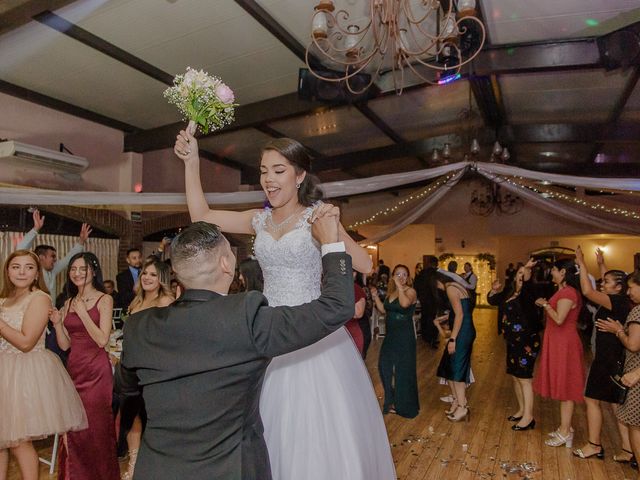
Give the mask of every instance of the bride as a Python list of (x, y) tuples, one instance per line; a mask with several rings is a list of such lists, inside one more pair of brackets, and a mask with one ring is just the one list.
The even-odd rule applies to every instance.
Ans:
[[(262, 391), (260, 407), (274, 480), (391, 480), (396, 478), (385, 427), (377, 400), (366, 368), (346, 329), (342, 328), (315, 344), (273, 359), (267, 371)], [(210, 210), (206, 202), (200, 181), (198, 147), (196, 139), (188, 132), (180, 131), (173, 150), (185, 164), (186, 194), (191, 220), (215, 223), (224, 231), (230, 233), (255, 234), (254, 250), (264, 274), (264, 293), (271, 306), (304, 304), (319, 297), (321, 281), (321, 256), (319, 247), (312, 239), (310, 228), (316, 210), (331, 207), (320, 202), (321, 194), (315, 178), (308, 174), (310, 159), (303, 146), (293, 140), (284, 138), (273, 140), (263, 148), (260, 166), (260, 182), (270, 206), (241, 212)], [(352, 257), (354, 269), (364, 272), (371, 271), (371, 261), (366, 251), (356, 244), (341, 226), (340, 239)]]

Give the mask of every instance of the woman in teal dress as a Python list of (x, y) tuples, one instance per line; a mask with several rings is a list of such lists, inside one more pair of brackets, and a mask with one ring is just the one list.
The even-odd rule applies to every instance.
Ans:
[(447, 418), (452, 421), (459, 421), (463, 419), (469, 420), (469, 409), (466, 397), (466, 385), (470, 380), (470, 364), (472, 348), (476, 333), (472, 318), (470, 300), (466, 289), (451, 278), (441, 273), (437, 273), (433, 278), (432, 288), (437, 288), (445, 291), (452, 312), (451, 335), (447, 342), (442, 358), (437, 371), (438, 376), (446, 379), (451, 389), (454, 400), (450, 409), (447, 413)]
[(394, 413), (407, 418), (414, 418), (418, 414), (419, 406), (416, 366), (416, 342), (413, 318), (417, 296), (415, 291), (411, 286), (411, 280), (408, 267), (404, 265), (397, 265), (393, 270), (391, 280), (388, 285), (387, 296), (383, 304), (376, 289), (372, 288), (372, 295), (375, 300), (376, 307), (381, 313), (385, 313), (386, 334), (379, 354), (379, 372), (384, 389), (384, 398), (383, 413)]

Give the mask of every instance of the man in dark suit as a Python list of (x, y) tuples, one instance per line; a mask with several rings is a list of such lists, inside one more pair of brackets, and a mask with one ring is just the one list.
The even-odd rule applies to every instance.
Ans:
[(433, 278), (437, 272), (438, 264), (438, 258), (432, 255), (425, 255), (423, 259), (424, 268), (418, 275), (414, 281), (414, 285), (421, 307), (421, 338), (434, 349), (438, 348), (439, 342), (439, 334), (437, 329), (433, 322), (437, 316), (438, 304), (437, 292), (431, 286), (436, 283)]
[(119, 298), (119, 304), (125, 313), (135, 296), (135, 286), (137, 282), (142, 264), (142, 252), (137, 248), (132, 248), (127, 251), (126, 260), (128, 267), (124, 270), (117, 274), (116, 279)]
[(116, 372), (116, 386), (124, 394), (136, 394), (142, 386), (148, 419), (133, 479), (182, 480), (187, 479), (270, 480), (271, 472), (259, 409), (259, 401), (264, 375), (271, 358), (310, 345), (337, 329), (353, 316), (354, 308), (351, 261), (338, 237), (338, 208), (332, 207), (327, 213), (313, 222), (312, 231), (315, 239), (322, 244), (324, 268), (322, 294), (316, 301), (296, 307), (268, 307), (266, 298), (258, 291), (226, 295), (235, 273), (235, 258), (228, 242), (215, 225), (198, 221), (182, 231), (172, 244), (172, 261), (177, 277), (186, 290), (170, 307), (148, 309), (130, 317), (125, 326), (122, 360)]

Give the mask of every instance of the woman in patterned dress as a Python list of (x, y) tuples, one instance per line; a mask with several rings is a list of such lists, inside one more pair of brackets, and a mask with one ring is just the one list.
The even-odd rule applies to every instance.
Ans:
[(629, 387), (625, 402), (617, 409), (616, 414), (617, 419), (629, 428), (629, 437), (633, 453), (636, 458), (640, 458), (640, 271), (637, 270), (627, 277), (627, 294), (635, 306), (629, 314), (624, 325), (612, 319), (598, 320), (596, 326), (599, 331), (614, 333), (626, 349), (626, 353), (622, 383)]
[(488, 302), (492, 305), (501, 305), (503, 313), (502, 324), (502, 329), (507, 348), (507, 373), (513, 377), (514, 388), (519, 407), (516, 413), (507, 418), (511, 421), (518, 422), (511, 427), (515, 431), (532, 429), (536, 426), (533, 414), (534, 395), (532, 385), (533, 372), (535, 363), (540, 347), (540, 338), (539, 333), (541, 325), (538, 312), (535, 305), (536, 296), (531, 278), (531, 268), (535, 265), (535, 261), (529, 260), (526, 265), (519, 267), (512, 281), (512, 285), (507, 287), (503, 291), (498, 293), (501, 284), (497, 281), (493, 283), (492, 289), (488, 296)]

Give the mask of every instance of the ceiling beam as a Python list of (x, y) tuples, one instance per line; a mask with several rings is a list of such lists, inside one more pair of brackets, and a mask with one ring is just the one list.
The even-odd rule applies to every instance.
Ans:
[[(612, 138), (603, 138), (604, 124), (533, 124), (529, 125), (511, 125), (503, 126), (499, 131), (499, 138), (504, 144), (521, 143), (590, 143), (599, 138), (604, 142), (612, 141), (617, 142), (640, 143), (640, 124), (628, 124), (616, 130), (616, 136)], [(451, 135), (444, 134), (440, 136), (424, 138), (419, 140), (327, 157), (315, 159), (312, 164), (312, 171), (317, 172), (335, 169), (351, 168), (379, 161), (389, 161), (397, 158), (412, 157), (419, 155), (429, 156), (434, 148), (441, 148), (445, 142), (450, 143), (454, 149), (461, 143), (451, 140)], [(495, 130), (487, 127), (477, 131), (478, 141), (483, 145), (491, 145), (495, 137)], [(451, 134), (460, 130), (453, 125)]]
[[(621, 116), (627, 103), (637, 86), (640, 79), (640, 66), (635, 66), (621, 93), (608, 117), (605, 127), (605, 136), (607, 137), (618, 129), (618, 123)], [(596, 142), (591, 152), (590, 153), (588, 161), (595, 162), (597, 156), (604, 146), (604, 142)]]
[[(241, 105), (235, 109), (235, 120), (233, 124), (204, 136), (209, 137), (246, 128), (254, 128), (273, 121), (282, 120), (326, 109), (327, 107), (316, 102), (299, 99), (297, 93), (292, 93), (246, 105)], [(174, 123), (125, 136), (125, 151), (132, 151), (141, 152), (166, 148), (173, 146), (177, 132), (185, 127), (184, 121)]]
[(80, 107), (16, 85), (0, 80), (0, 92), (24, 100), (49, 108), (81, 118), (125, 132), (135, 132), (139, 130), (137, 127)]
[(0, 2), (0, 35), (8, 32), (30, 22), (34, 16), (48, 10), (51, 11), (61, 8), (77, 0), (7, 0)]
[(173, 85), (173, 76), (101, 38), (55, 14), (50, 11), (46, 11), (34, 16), (35, 20), (61, 33), (130, 67), (158, 81), (167, 85)]
[[(260, 5), (254, 0), (235, 0), (235, 2), (249, 14), (298, 58), (305, 63), (306, 60), (306, 48), (292, 35), (271, 15)], [(320, 67), (321, 63), (311, 54), (309, 54), (309, 62), (316, 67)]]
[(496, 75), (486, 76), (471, 75), (469, 78), (469, 84), (477, 105), (485, 124), (490, 127), (497, 128), (506, 123), (506, 116), (499, 83)]
[[(493, 47), (483, 50), (475, 62), (475, 75), (489, 76), (495, 73), (519, 73), (557, 69), (587, 69), (600, 66), (600, 59), (597, 45), (594, 39), (559, 42)], [(320, 103), (299, 99), (297, 93), (293, 93), (236, 108), (235, 123), (207, 136), (212, 136), (249, 127), (254, 128), (260, 125), (307, 114), (327, 106)], [(173, 145), (175, 135), (183, 126), (182, 121), (125, 136), (125, 151), (134, 151), (141, 152), (169, 147)], [(421, 85), (410, 88), (439, 88), (431, 85)], [(395, 95), (393, 90), (380, 96)]]
[(527, 73), (563, 70), (598, 68), (603, 65), (597, 43), (595, 38), (583, 39), (507, 45), (488, 47), (482, 50), (473, 64), (475, 75), (481, 75)]

